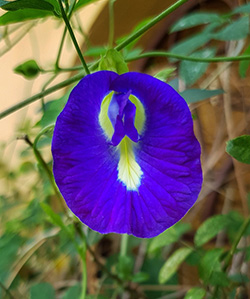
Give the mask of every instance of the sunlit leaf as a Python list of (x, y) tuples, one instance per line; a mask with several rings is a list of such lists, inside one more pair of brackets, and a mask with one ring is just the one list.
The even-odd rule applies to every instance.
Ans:
[(199, 25), (205, 24), (213, 22), (219, 22), (221, 21), (221, 17), (217, 14), (213, 13), (200, 12), (198, 13), (193, 13), (183, 17), (173, 25), (170, 31), (170, 32), (174, 32), (182, 30), (193, 27)]
[(188, 224), (179, 222), (180, 223), (178, 223), (171, 227), (161, 234), (152, 239), (152, 240), (149, 246), (149, 252), (152, 252), (156, 250), (161, 247), (169, 245), (179, 240), (183, 234), (190, 230), (191, 228), (192, 227)]
[(220, 231), (224, 229), (228, 226), (230, 222), (227, 216), (228, 215), (216, 215), (212, 217), (211, 217), (204, 222), (198, 229), (195, 235), (194, 241), (196, 246), (201, 246), (210, 240), (217, 235)]
[(36, 9), (40, 10), (53, 11), (54, 9), (53, 4), (52, 6), (49, 2), (42, 0), (31, 0), (33, 1), (27, 0), (16, 0), (18, 1), (13, 1), (9, 2), (6, 4), (1, 6), (2, 9), (10, 11), (14, 11), (24, 9)]
[(79, 0), (76, 4), (74, 8), (74, 10), (77, 10), (91, 3), (98, 1), (99, 0)]
[(177, 250), (170, 256), (162, 267), (159, 273), (159, 283), (163, 284), (164, 283), (170, 279), (171, 277), (177, 270), (183, 261), (191, 254), (192, 250), (191, 248), (181, 248)]
[(186, 294), (184, 298), (185, 299), (203, 299), (205, 297), (206, 293), (207, 292), (203, 289), (198, 287), (193, 287), (195, 288), (191, 288)]
[(228, 141), (227, 144), (226, 149), (227, 153), (239, 161), (243, 163), (250, 164), (250, 135), (243, 135)]
[(22, 22), (24, 21), (36, 19), (43, 18), (51, 16), (55, 16), (54, 15), (52, 11), (41, 10), (35, 9), (27, 9), (23, 10), (11, 11), (6, 13), (2, 16), (0, 18), (0, 26), (14, 23)]
[(128, 68), (126, 62), (125, 62), (123, 57), (122, 54), (114, 49), (109, 49), (106, 53), (101, 59), (99, 65), (99, 70), (108, 70), (113, 71), (119, 74), (122, 74), (128, 72)]
[(162, 70), (153, 76), (156, 78), (164, 82), (166, 82), (167, 79), (172, 76), (174, 72), (177, 69), (174, 67), (170, 68), (166, 68)]

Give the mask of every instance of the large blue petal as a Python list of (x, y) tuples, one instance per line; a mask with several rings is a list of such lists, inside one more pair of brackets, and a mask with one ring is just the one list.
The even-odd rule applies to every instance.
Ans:
[[(89, 75), (82, 79), (72, 92), (65, 108), (58, 118), (56, 123), (52, 145), (54, 164), (53, 168), (56, 182), (69, 207), (79, 218), (83, 222), (93, 229), (103, 233), (115, 232), (132, 234), (138, 237), (152, 237), (160, 233), (181, 219), (192, 206), (197, 198), (202, 185), (202, 175), (200, 163), (200, 146), (194, 135), (191, 114), (185, 101), (168, 85), (148, 75), (136, 73), (127, 73), (119, 76), (113, 72), (103, 71)], [(143, 173), (140, 186), (136, 191), (128, 190), (124, 184), (118, 180), (119, 151), (108, 141), (99, 123), (98, 117), (103, 98), (112, 90), (119, 92), (126, 92), (130, 90), (143, 104), (146, 117), (144, 128), (140, 135), (140, 139), (134, 148), (135, 158)]]

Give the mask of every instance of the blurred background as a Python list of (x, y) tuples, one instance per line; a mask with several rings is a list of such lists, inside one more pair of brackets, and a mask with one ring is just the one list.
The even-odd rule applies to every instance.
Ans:
[[(129, 62), (129, 69), (154, 75), (167, 68), (172, 69), (166, 81), (181, 92), (190, 89), (222, 90), (224, 91), (200, 101), (189, 102), (194, 120), (195, 133), (201, 144), (204, 179), (204, 184), (197, 203), (182, 221), (190, 225), (178, 241), (165, 248), (161, 259), (147, 258), (148, 242), (131, 237), (130, 242), (130, 251), (133, 258), (133, 271), (149, 272), (150, 267), (155, 267), (156, 275), (167, 255), (180, 246), (180, 242), (192, 244), (195, 232), (204, 221), (215, 215), (226, 215), (233, 211), (230, 215), (232, 220), (229, 233), (222, 232), (206, 245), (208, 249), (221, 247), (228, 249), (233, 238), (239, 229), (243, 216), (247, 217), (250, 197), (250, 170), (249, 165), (238, 162), (225, 153), (226, 141), (243, 134), (250, 134), (250, 73), (248, 69), (244, 77), (239, 75), (239, 62), (222, 62), (208, 64), (205, 69), (196, 79), (192, 77), (196, 67), (192, 62), (189, 66), (190, 73), (185, 73), (185, 66), (178, 61), (164, 57), (151, 57)], [(62, 212), (41, 169), (36, 165), (36, 161), (22, 136), (27, 135), (33, 140), (41, 129), (42, 105), (61, 98), (68, 91), (66, 87), (46, 96), (43, 103), (39, 100), (0, 120), (0, 161), (1, 171), (0, 232), (4, 237), (2, 244), (2, 257), (6, 260), (6, 264), (0, 262), (0, 280), (13, 289), (13, 298), (41, 298), (30, 294), (27, 289), (29, 283), (40, 282), (51, 283), (56, 291), (57, 297), (66, 294), (67, 289), (77, 284), (81, 276), (78, 260), (65, 235), (47, 223), (39, 202), (45, 200), (57, 214)], [(76, 72), (62, 72), (55, 79), (50, 72), (46, 72), (33, 79), (29, 80), (12, 71), (20, 64), (30, 59), (34, 59), (40, 67), (46, 70), (52, 69), (57, 55), (64, 28), (61, 21), (54, 18), (43, 20), (35, 20), (0, 27), (0, 100), (0, 110), (3, 111), (41, 91), (73, 76)], [(126, 49), (134, 55), (142, 49), (146, 51), (169, 51), (181, 42), (201, 32), (204, 28), (204, 24), (183, 30), (169, 32), (173, 25), (184, 16), (190, 13), (205, 12), (220, 14), (227, 14), (237, 7), (249, 3), (242, 0), (190, 0), (183, 5), (151, 29), (137, 41), (133, 49)], [(78, 10), (72, 22), (77, 39), (89, 63), (100, 54), (104, 54), (109, 34), (109, 13), (108, 0), (98, 0)], [(158, 14), (176, 1), (166, 0), (118, 0), (114, 2), (115, 41), (119, 40), (134, 30), (136, 26)], [(141, 288), (148, 298), (183, 298), (187, 290), (200, 284), (199, 272), (194, 258), (181, 266), (169, 286), (159, 285), (152, 279)], [(119, 247), (120, 237), (112, 234), (104, 237), (90, 232), (91, 250), (101, 263), (106, 263), (111, 270)], [(198, 50), (215, 49), (216, 56), (235, 56), (244, 52), (249, 45), (249, 33), (244, 38), (208, 40), (196, 46)], [(109, 279), (104, 291), (112, 291), (113, 296), (119, 296), (113, 292), (116, 287), (112, 283), (89, 250), (87, 254), (88, 288), (89, 294), (103, 293), (101, 281)], [(60, 61), (60, 67), (69, 68), (80, 64), (70, 38), (67, 34)], [(239, 255), (232, 271), (248, 276), (248, 260), (244, 262)], [(51, 165), (51, 159), (48, 141), (40, 145), (46, 161)], [(42, 118), (46, 125), (51, 123), (50, 118), (54, 119), (59, 110), (48, 109), (47, 118)], [(246, 284), (241, 298), (247, 298)], [(1, 10), (0, 17), (6, 12)]]

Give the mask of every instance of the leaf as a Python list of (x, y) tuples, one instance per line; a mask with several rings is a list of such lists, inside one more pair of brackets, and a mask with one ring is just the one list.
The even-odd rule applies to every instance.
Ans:
[(199, 273), (200, 277), (204, 282), (206, 284), (210, 284), (214, 286), (228, 286), (229, 282), (229, 280), (226, 274), (227, 273), (222, 272), (221, 268), (220, 259), (223, 253), (223, 249), (219, 248), (218, 248), (208, 251), (202, 258), (199, 267)]
[(136, 283), (139, 283), (147, 281), (149, 278), (149, 274), (144, 272), (136, 272), (138, 273), (134, 274), (131, 280)]
[(250, 3), (247, 3), (247, 4), (240, 6), (237, 7), (231, 12), (236, 13), (250, 13)]
[(220, 22), (221, 20), (220, 16), (218, 14), (212, 13), (200, 12), (198, 13), (193, 13), (186, 16), (185, 16), (175, 23), (170, 30), (171, 33), (193, 27), (199, 25), (215, 22)]
[(217, 235), (220, 231), (224, 229), (228, 226), (230, 222), (227, 215), (215, 215), (206, 220), (198, 229), (195, 235), (194, 242), (197, 247), (201, 246), (210, 240)]
[[(184, 55), (188, 55), (199, 48), (207, 43), (212, 37), (211, 33), (200, 33), (176, 44), (174, 47), (172, 47), (170, 52), (176, 54)], [(176, 59), (170, 59), (170, 61), (176, 61)]]
[(1, 7), (9, 3), (8, 1), (0, 0), (0, 7)]
[(128, 72), (128, 68), (126, 63), (121, 53), (114, 49), (110, 49), (106, 52), (105, 56), (102, 57), (99, 64), (99, 70), (108, 70), (113, 71), (119, 74), (122, 74)]
[(33, 285), (30, 290), (30, 299), (51, 299), (56, 298), (55, 295), (55, 291), (51, 284), (47, 283), (40, 283)]
[(65, 226), (66, 227), (63, 222), (61, 217), (52, 210), (50, 206), (42, 202), (40, 204), (45, 213), (48, 215), (51, 221), (54, 225), (58, 226), (63, 229), (65, 230)]
[(228, 41), (229, 40), (237, 40), (245, 38), (249, 33), (249, 17), (247, 16), (245, 16), (231, 23), (220, 31), (214, 34), (213, 37), (214, 38), (218, 40)]
[(50, 11), (54, 11), (54, 9), (53, 5), (52, 5), (46, 1), (42, 0), (31, 0), (33, 1), (27, 0), (18, 0), (16, 1), (8, 2), (8, 3), (2, 6), (1, 5), (2, 9), (10, 11), (14, 11), (22, 9), (34, 9)]
[(169, 280), (172, 276), (177, 270), (182, 262), (191, 254), (192, 250), (193, 249), (187, 248), (181, 248), (177, 250), (176, 250), (168, 259), (165, 263), (160, 270), (159, 275), (159, 283), (162, 284)]
[(151, 253), (160, 248), (164, 246), (166, 246), (178, 241), (184, 233), (185, 233), (191, 229), (191, 227), (189, 224), (183, 223), (178, 222), (178, 223), (168, 229), (159, 235), (153, 238), (149, 246), (149, 247), (148, 251)]
[[(205, 72), (206, 71), (209, 64), (209, 63), (190, 61), (185, 61), (185, 60), (180, 62), (180, 77), (184, 80), (187, 85), (191, 85), (195, 83)], [(210, 58), (214, 56), (216, 51), (214, 48), (208, 48), (201, 50), (191, 54), (190, 56), (192, 57), (205, 58)]]
[[(250, 64), (250, 60), (243, 60), (239, 62), (239, 73), (241, 78), (245, 78), (246, 77), (246, 73), (248, 69)], [(244, 51), (242, 55), (250, 55), (250, 44), (245, 51)]]
[(180, 93), (181, 95), (185, 100), (188, 104), (195, 103), (212, 97), (218, 95), (222, 94), (225, 92), (221, 89), (211, 90), (193, 89), (189, 89)]
[(250, 164), (250, 135), (243, 135), (228, 141), (226, 147), (226, 152), (233, 157), (239, 161), (243, 163)]
[(133, 265), (133, 259), (129, 256), (119, 256), (119, 260), (117, 266), (117, 272), (119, 277), (123, 280), (130, 280), (132, 275)]
[(92, 47), (90, 48), (84, 52), (84, 56), (88, 56), (95, 57), (97, 56), (104, 55), (106, 52), (107, 51), (105, 47)]
[(162, 70), (153, 76), (156, 78), (164, 82), (166, 82), (168, 78), (172, 76), (174, 71), (176, 70), (176, 67), (171, 67), (173, 68), (166, 68)]
[(61, 299), (69, 299), (80, 298), (81, 292), (81, 285), (79, 284), (77, 284), (73, 286), (68, 289), (64, 294)]
[(0, 26), (14, 23), (22, 22), (24, 21), (36, 19), (48, 17), (50, 16), (54, 16), (53, 12), (44, 10), (32, 9), (26, 9), (24, 10), (20, 10), (8, 12), (4, 14), (4, 15), (0, 17)]
[(89, 4), (98, 1), (96, 0), (79, 0), (76, 4), (74, 8), (74, 12), (75, 11)]
[(185, 299), (203, 299), (205, 297), (206, 293), (207, 292), (203, 289), (198, 287), (193, 287), (195, 288), (191, 288), (186, 294), (184, 298)]
[(54, 124), (58, 116), (63, 109), (73, 88), (68, 91), (67, 91), (65, 95), (60, 98), (59, 99), (50, 101), (45, 104), (44, 111), (43, 115), (41, 119), (36, 125), (39, 125), (43, 128), (47, 127), (49, 125)]
[(14, 71), (15, 73), (23, 75), (25, 78), (30, 79), (34, 78), (40, 73), (40, 69), (35, 60), (28, 60), (15, 68)]

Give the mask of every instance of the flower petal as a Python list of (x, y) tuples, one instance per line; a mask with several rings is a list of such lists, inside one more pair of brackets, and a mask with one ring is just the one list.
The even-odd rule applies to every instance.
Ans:
[[(113, 72), (101, 71), (87, 76), (75, 87), (70, 96), (66, 107), (57, 119), (52, 144), (52, 150), (54, 161), (54, 173), (56, 182), (69, 207), (79, 218), (83, 222), (93, 229), (103, 233), (115, 232), (132, 234), (138, 237), (152, 237), (157, 235), (180, 220), (192, 206), (197, 198), (202, 185), (202, 175), (200, 163), (200, 146), (194, 135), (191, 114), (185, 101), (168, 85), (148, 75), (136, 73), (127, 73), (119, 76)], [(141, 101), (145, 111), (145, 121), (138, 140), (133, 122), (135, 113), (133, 104), (127, 106), (123, 125), (128, 133), (117, 147), (112, 144), (100, 125), (99, 117), (102, 101), (111, 91), (122, 93), (130, 92)]]

